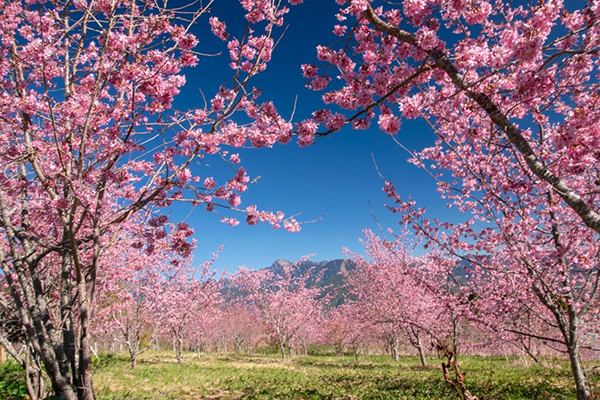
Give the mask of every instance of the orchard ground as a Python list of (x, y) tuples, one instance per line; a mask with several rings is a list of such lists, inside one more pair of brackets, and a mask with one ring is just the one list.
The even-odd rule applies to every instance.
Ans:
[[(372, 399), (453, 399), (456, 395), (443, 379), (440, 366), (441, 361), (434, 356), (428, 356), (429, 367), (421, 367), (417, 356), (402, 356), (399, 362), (392, 361), (389, 356), (362, 356), (357, 363), (353, 357), (315, 356), (299, 356), (283, 363), (278, 355), (253, 355), (201, 353), (199, 357), (194, 353), (185, 353), (183, 364), (179, 364), (173, 351), (150, 351), (140, 356), (137, 370), (132, 370), (126, 354), (101, 354), (94, 362), (94, 386), (98, 400), (119, 399)], [(576, 397), (567, 359), (544, 359), (542, 365), (528, 364), (519, 358), (462, 356), (459, 360), (469, 388), (473, 393), (487, 399), (570, 399)], [(599, 361), (587, 364), (588, 375), (597, 391), (600, 384)], [(0, 376), (0, 389), (7, 386), (2, 384), (5, 376)], [(14, 400), (26, 397), (13, 396)]]

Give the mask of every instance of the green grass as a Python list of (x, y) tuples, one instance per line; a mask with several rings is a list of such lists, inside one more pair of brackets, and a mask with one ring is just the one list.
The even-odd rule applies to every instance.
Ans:
[[(104, 356), (95, 364), (94, 383), (98, 400), (130, 399), (348, 399), (453, 399), (455, 394), (443, 380), (439, 360), (430, 358), (431, 367), (419, 367), (417, 357), (404, 357), (396, 363), (383, 356), (363, 357), (357, 364), (350, 358), (320, 356), (316, 357), (297, 357), (283, 364), (277, 356), (203, 354), (199, 361), (194, 354), (187, 354), (183, 364), (177, 365), (174, 354), (167, 352), (147, 352), (140, 358), (138, 368), (132, 371), (126, 356)], [(467, 373), (466, 382), (471, 392), (489, 399), (570, 399), (575, 397), (567, 360), (545, 360), (544, 366), (525, 366), (516, 360), (507, 360), (502, 357), (461, 357), (461, 370)]]
[(27, 390), (24, 378), (24, 372), (21, 366), (10, 360), (9, 362), (0, 363), (0, 399), (7, 400), (20, 400), (28, 398)]

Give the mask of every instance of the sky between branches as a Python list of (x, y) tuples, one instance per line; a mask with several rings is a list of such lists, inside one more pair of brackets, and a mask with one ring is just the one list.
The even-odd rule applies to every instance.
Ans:
[[(200, 263), (224, 245), (214, 266), (219, 271), (233, 272), (241, 265), (254, 269), (266, 267), (277, 259), (297, 260), (302, 256), (314, 254), (312, 261), (328, 260), (345, 257), (343, 247), (362, 254), (362, 231), (367, 228), (381, 234), (380, 225), (384, 230), (398, 225), (398, 218), (384, 207), (387, 198), (382, 190), (383, 184), (373, 160), (383, 176), (395, 183), (401, 195), (410, 196), (433, 217), (445, 220), (457, 218), (456, 211), (450, 210), (439, 199), (435, 183), (422, 171), (406, 162), (408, 154), (374, 124), (369, 130), (355, 131), (349, 127), (308, 147), (301, 148), (294, 142), (269, 149), (230, 149), (232, 153), (239, 153), (244, 167), (252, 178), (261, 177), (242, 197), (242, 208), (255, 203), (261, 210), (282, 211), (288, 216), (300, 213), (296, 219), (305, 222), (323, 218), (316, 222), (303, 224), (300, 233), (289, 233), (282, 228), (275, 230), (267, 224), (248, 226), (244, 222), (234, 228), (219, 221), (219, 217), (199, 207), (193, 209), (178, 203), (170, 211), (170, 219), (175, 222), (184, 220), (194, 228), (197, 245), (194, 263)], [(265, 71), (254, 82), (254, 86), (262, 88), (262, 100), (272, 100), (283, 116), (298, 122), (310, 116), (310, 112), (323, 106), (319, 97), (323, 92), (312, 92), (306, 88), (299, 65), (316, 61), (316, 45), (329, 45), (338, 39), (332, 32), (338, 7), (333, 0), (306, 0), (303, 4), (291, 7), (285, 23), (289, 25)], [(197, 67), (186, 71), (187, 84), (174, 103), (175, 108), (184, 109), (203, 106), (202, 90), (207, 98), (212, 97), (220, 85), (232, 75), (228, 67), (229, 57), (224, 53), (220, 56), (201, 57)], [(434, 135), (426, 124), (419, 119), (404, 121), (396, 139), (410, 149), (421, 149), (434, 141)], [(243, 30), (244, 11), (237, 0), (216, 0), (210, 13), (227, 23), (228, 29), (236, 33), (236, 23)], [(224, 44), (213, 36), (208, 26), (208, 16), (203, 16), (194, 31), (199, 40), (198, 51), (209, 54), (227, 51)], [(226, 179), (232, 172), (220, 160), (206, 158), (206, 166), (198, 165), (200, 175)]]

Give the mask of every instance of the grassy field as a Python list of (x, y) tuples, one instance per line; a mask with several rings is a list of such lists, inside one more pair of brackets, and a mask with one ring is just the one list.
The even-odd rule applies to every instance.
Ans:
[[(378, 399), (454, 399), (453, 392), (443, 380), (439, 365), (441, 360), (430, 358), (431, 367), (421, 368), (416, 357), (404, 357), (398, 362), (393, 362), (386, 356), (363, 357), (357, 364), (350, 358), (328, 357), (298, 357), (284, 364), (277, 356), (227, 355), (202, 354), (199, 360), (192, 354), (187, 354), (183, 364), (177, 364), (174, 354), (167, 352), (149, 352), (142, 355), (137, 370), (131, 370), (126, 356), (104, 356), (97, 360), (94, 381), (97, 396), (99, 400), (120, 399)], [(489, 399), (573, 399), (574, 395), (568, 364), (565, 360), (545, 360), (543, 366), (525, 366), (517, 360), (507, 360), (501, 357), (461, 357), (460, 362), (462, 370), (467, 373), (466, 383), (473, 393)], [(598, 384), (599, 378), (597, 374), (591, 377)]]
[[(430, 358), (431, 367), (421, 368), (417, 357), (404, 357), (397, 363), (384, 356), (362, 357), (357, 364), (350, 358), (321, 356), (315, 357), (298, 357), (284, 363), (275, 355), (228, 355), (202, 354), (199, 360), (195, 354), (186, 354), (184, 364), (178, 364), (173, 352), (147, 352), (141, 356), (136, 370), (132, 370), (126, 355), (102, 355), (95, 361), (94, 382), (98, 400), (137, 399), (141, 400), (176, 399), (180, 400), (205, 399), (455, 399), (454, 392), (443, 380), (438, 359)], [(487, 400), (514, 399), (575, 399), (570, 371), (566, 360), (546, 359), (542, 366), (534, 365), (525, 366), (519, 360), (500, 357), (461, 357), (461, 370), (467, 374), (466, 383), (471, 392)], [(12, 361), (0, 365), (0, 400), (22, 400), (27, 398), (20, 368)], [(600, 368), (590, 368), (600, 363), (588, 364), (589, 373), (596, 392), (600, 389)]]

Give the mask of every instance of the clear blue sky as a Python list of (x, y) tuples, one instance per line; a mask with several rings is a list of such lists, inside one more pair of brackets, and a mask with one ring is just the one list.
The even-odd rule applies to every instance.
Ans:
[[(373, 214), (384, 229), (397, 226), (398, 216), (390, 213), (384, 206), (387, 200), (382, 190), (383, 183), (373, 163), (372, 156), (376, 159), (380, 172), (393, 181), (403, 196), (410, 195), (434, 217), (443, 218), (449, 213), (438, 198), (434, 182), (423, 172), (406, 162), (408, 156), (389, 136), (374, 127), (367, 131), (354, 131), (350, 128), (323, 139), (311, 147), (301, 148), (294, 142), (269, 149), (232, 149), (241, 155), (243, 165), (251, 177), (262, 176), (242, 197), (242, 207), (256, 203), (261, 210), (282, 210), (288, 215), (300, 213), (297, 220), (310, 221), (325, 215), (321, 221), (303, 225), (300, 233), (289, 233), (282, 228), (275, 230), (266, 223), (248, 227), (244, 222), (235, 228), (221, 223), (218, 216), (199, 208), (191, 211), (182, 205), (170, 212), (173, 221), (184, 219), (194, 227), (198, 248), (195, 253), (196, 264), (211, 257), (211, 253), (224, 245), (215, 266), (216, 270), (233, 272), (241, 265), (256, 269), (267, 267), (277, 259), (296, 260), (305, 255), (314, 254), (314, 261), (342, 258), (344, 246), (361, 254), (362, 247), (359, 241), (365, 228), (379, 232)], [(318, 44), (328, 45), (337, 39), (331, 32), (338, 7), (333, 0), (309, 0), (291, 9), (286, 22), (290, 25), (266, 71), (254, 83), (263, 89), (263, 100), (272, 99), (284, 117), (290, 116), (296, 95), (298, 99), (295, 122), (307, 118), (312, 110), (323, 107), (318, 95), (305, 88), (300, 69), (302, 63), (316, 62), (316, 48)], [(186, 71), (188, 84), (175, 105), (180, 108), (203, 106), (198, 87), (210, 98), (216, 89), (232, 73), (226, 66), (227, 56), (202, 58), (197, 68)], [(398, 137), (408, 148), (418, 149), (432, 142), (433, 134), (421, 121), (404, 121)], [(231, 26), (243, 23), (243, 10), (237, 0), (219, 0), (211, 12)], [(199, 51), (210, 53), (226, 50), (223, 42), (215, 40), (207, 27), (207, 18), (202, 18), (196, 31), (200, 41)], [(197, 172), (202, 176), (230, 177), (232, 173), (216, 160)]]

